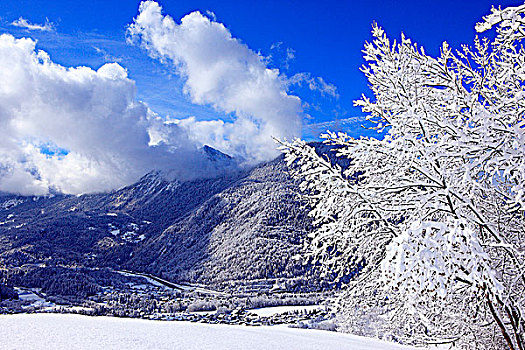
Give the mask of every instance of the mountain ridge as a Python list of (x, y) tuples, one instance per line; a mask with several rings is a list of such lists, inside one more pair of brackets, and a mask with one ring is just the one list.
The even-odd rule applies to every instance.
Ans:
[[(253, 279), (297, 278), (307, 275), (310, 268), (290, 258), (303, 251), (303, 240), (312, 228), (303, 203), (297, 200), (298, 183), (288, 175), (282, 155), (273, 160), (250, 169), (237, 169), (215, 177), (188, 181), (168, 180), (162, 172), (154, 171), (147, 174), (134, 184), (109, 193), (78, 195), (53, 195), (46, 197), (25, 197), (14, 195), (0, 196), (0, 265), (22, 265), (26, 263), (39, 263), (79, 266), (127, 268), (166, 276), (172, 279), (204, 283), (223, 283)], [(230, 157), (208, 147), (207, 152), (221, 161), (232, 161)]]

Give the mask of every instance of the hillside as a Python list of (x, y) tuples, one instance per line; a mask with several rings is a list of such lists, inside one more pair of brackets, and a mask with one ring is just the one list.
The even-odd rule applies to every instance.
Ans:
[(224, 190), (212, 196), (186, 216), (169, 227), (156, 238), (148, 240), (137, 250), (128, 265), (136, 269), (144, 268), (152, 272), (160, 272), (171, 278), (207, 283), (280, 277), (290, 278), (304, 275), (306, 271), (301, 262), (291, 258), (303, 250), (303, 239), (311, 229), (310, 222), (302, 205), (297, 200), (297, 185), (287, 174), (283, 160), (279, 158), (271, 162), (256, 167)]
[[(302, 284), (309, 268), (291, 258), (303, 250), (303, 240), (311, 228), (302, 203), (297, 201), (297, 183), (287, 174), (283, 160), (279, 158), (245, 171), (232, 169), (217, 177), (184, 182), (169, 179), (166, 173), (150, 172), (135, 184), (107, 194), (93, 194), (76, 196), (58, 195), (43, 197), (26, 197), (3, 194), (0, 198), (0, 265), (15, 267), (27, 264), (43, 264), (49, 265), (124, 268), (156, 274), (175, 280), (205, 283), (281, 278), (291, 279), (299, 277), (290, 287)], [(221, 161), (229, 161), (224, 154)]]

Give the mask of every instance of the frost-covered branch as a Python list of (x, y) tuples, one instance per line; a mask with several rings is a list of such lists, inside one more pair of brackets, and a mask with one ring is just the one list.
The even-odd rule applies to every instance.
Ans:
[[(523, 349), (525, 332), (525, 217), (524, 213), (525, 189), (525, 52), (520, 42), (525, 36), (525, 5), (503, 9), (494, 9), (476, 29), (482, 31), (497, 27), (495, 40), (475, 38), (473, 48), (465, 45), (455, 52), (444, 42), (439, 57), (433, 58), (403, 35), (400, 42), (391, 42), (379, 25), (373, 25), (373, 41), (365, 44), (364, 57), (368, 63), (361, 69), (369, 81), (374, 99), (364, 96), (356, 102), (375, 124), (374, 129), (385, 134), (384, 139), (367, 138), (353, 139), (344, 134), (326, 133), (324, 142), (333, 148), (334, 158), (347, 161), (342, 168), (300, 139), (282, 145), (287, 161), (304, 181), (301, 188), (309, 200), (318, 229), (312, 237), (312, 258), (323, 263), (327, 270), (352, 286), (346, 299), (342, 300), (350, 330), (359, 322), (353, 317), (366, 305), (368, 312), (382, 310), (374, 328), (384, 336), (406, 341), (426, 343), (454, 339), (465, 348), (490, 348), (505, 345), (513, 349)], [(356, 273), (361, 276), (359, 284), (347, 280)], [(362, 293), (363, 289), (374, 295), (367, 300)], [(492, 330), (498, 330), (499, 337), (493, 337)]]

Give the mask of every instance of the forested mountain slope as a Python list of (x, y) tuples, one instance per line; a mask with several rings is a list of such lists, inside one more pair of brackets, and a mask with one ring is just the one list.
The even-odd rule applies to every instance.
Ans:
[(145, 268), (149, 271), (159, 271), (172, 278), (210, 283), (244, 279), (257, 279), (269, 277), (289, 277), (300, 276), (306, 273), (301, 261), (291, 258), (302, 251), (305, 236), (311, 229), (311, 223), (302, 204), (297, 199), (297, 184), (287, 175), (285, 163), (280, 158), (255, 168), (226, 189), (211, 197), (185, 217), (172, 225), (156, 238), (145, 242), (130, 261), (130, 266), (138, 269)]
[[(110, 193), (75, 196), (59, 195), (44, 197), (26, 197), (4, 194), (0, 195), (0, 265), (12, 267), (33, 264), (124, 268), (157, 274), (176, 280), (206, 283), (213, 283), (271, 278), (283, 278), (306, 277), (310, 268), (293, 258), (304, 249), (304, 239), (312, 227), (304, 206), (297, 198), (297, 183), (288, 175), (282, 156), (272, 161), (249, 170), (230, 169), (222, 175), (213, 178), (182, 182), (170, 179), (169, 174), (154, 172), (148, 174), (135, 184)], [(220, 154), (220, 161), (228, 161), (227, 156)]]

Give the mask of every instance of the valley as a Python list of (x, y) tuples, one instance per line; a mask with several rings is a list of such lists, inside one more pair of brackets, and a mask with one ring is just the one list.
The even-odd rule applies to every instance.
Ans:
[[(0, 270), (3, 285), (14, 287), (19, 300), (8, 299), (0, 302), (0, 313), (68, 313), (227, 324), (262, 325), (291, 324), (301, 327), (314, 327), (333, 329), (332, 314), (321, 304), (335, 293), (329, 279), (321, 279), (315, 267), (295, 258), (303, 253), (306, 236), (313, 229), (304, 204), (298, 198), (297, 182), (289, 176), (282, 156), (272, 161), (247, 170), (236, 169), (217, 177), (183, 182), (171, 179), (161, 172), (151, 172), (135, 184), (113, 192), (75, 196), (58, 194), (45, 197), (26, 197), (4, 194), (0, 198)], [(289, 307), (281, 312), (256, 314), (252, 309)]]

